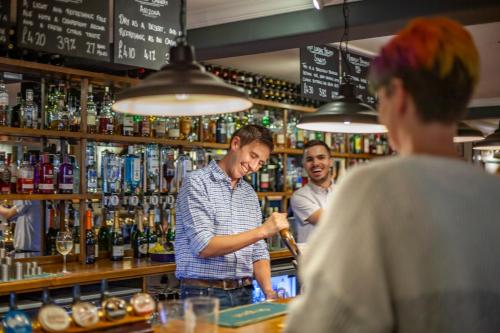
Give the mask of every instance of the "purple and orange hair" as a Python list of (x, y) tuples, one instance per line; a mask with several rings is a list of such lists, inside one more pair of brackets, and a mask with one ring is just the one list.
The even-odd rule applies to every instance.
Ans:
[[(389, 83), (390, 79), (395, 77), (402, 79), (404, 85), (414, 99), (424, 121), (438, 120), (444, 122), (456, 121), (451, 113), (455, 114), (460, 111), (462, 116), (479, 78), (479, 56), (471, 35), (459, 23), (447, 18), (439, 17), (437, 18), (422, 18), (414, 19), (383, 47), (380, 54), (372, 62), (369, 77), (372, 88), (376, 89)], [(445, 110), (451, 108), (456, 110)]]

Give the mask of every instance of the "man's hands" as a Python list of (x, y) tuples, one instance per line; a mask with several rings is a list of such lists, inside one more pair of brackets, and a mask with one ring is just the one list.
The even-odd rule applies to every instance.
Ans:
[(285, 213), (279, 213), (275, 212), (270, 215), (270, 216), (262, 225), (260, 228), (262, 229), (265, 238), (271, 237), (277, 233), (281, 230), (287, 228), (289, 228), (289, 224), (287, 218), (287, 214)]

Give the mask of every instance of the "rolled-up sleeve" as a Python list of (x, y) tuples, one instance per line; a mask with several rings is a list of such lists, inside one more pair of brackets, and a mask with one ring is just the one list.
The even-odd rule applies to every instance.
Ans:
[(295, 217), (299, 219), (301, 223), (306, 224), (308, 223), (307, 220), (314, 212), (321, 208), (318, 204), (311, 199), (301, 193), (295, 192), (291, 199), (291, 207), (293, 211)]
[(184, 229), (186, 236), (190, 241), (190, 246), (194, 255), (198, 256), (201, 251), (207, 246), (214, 234), (214, 225), (213, 220), (210, 216), (209, 208), (208, 195), (202, 183), (197, 179), (192, 177), (188, 177), (184, 181), (182, 185), (177, 203), (177, 212), (181, 213), (182, 228)]

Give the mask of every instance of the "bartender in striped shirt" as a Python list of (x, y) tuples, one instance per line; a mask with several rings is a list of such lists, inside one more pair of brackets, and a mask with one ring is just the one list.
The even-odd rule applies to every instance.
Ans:
[(212, 160), (207, 167), (191, 172), (182, 183), (176, 207), (177, 216), (175, 249), (176, 257), (176, 276), (181, 282), (181, 299), (193, 296), (211, 296), (219, 298), (221, 308), (241, 305), (251, 303), (253, 288), (252, 281), (254, 276), (268, 299), (276, 297), (271, 285), (271, 276), (269, 255), (265, 239), (274, 235), (282, 229), (289, 227), (286, 214), (274, 213), (264, 222), (256, 193), (243, 177), (259, 170), (265, 163), (273, 149), (272, 135), (268, 129), (257, 125), (246, 125), (233, 134), (227, 155), (218, 162)]

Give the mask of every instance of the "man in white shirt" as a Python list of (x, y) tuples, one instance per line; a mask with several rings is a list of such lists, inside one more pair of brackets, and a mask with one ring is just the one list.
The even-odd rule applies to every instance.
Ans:
[(374, 332), (425, 333), (458, 332), (500, 332), (500, 241), (500, 179), (458, 158), (453, 142), (458, 123), (463, 117), (478, 80), (479, 56), (471, 36), (461, 25), (447, 18), (424, 18), (411, 21), (398, 35), (391, 39), (372, 62), (370, 80), (378, 95), (379, 121), (387, 127), (391, 146), (398, 152), (399, 157), (387, 158), (354, 168), (338, 183), (302, 260), (299, 272), (306, 291), (291, 304), (286, 333), (305, 332)]
[(326, 204), (328, 195), (331, 193), (333, 187), (332, 174), (331, 172), (333, 163), (330, 153), (329, 147), (323, 141), (315, 140), (311, 140), (305, 146), (302, 165), (306, 171), (309, 178), (309, 183), (295, 192), (291, 198), (291, 205), (294, 215), (294, 225), (298, 243), (305, 243), (318, 222)]

